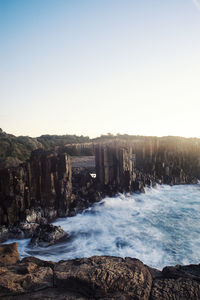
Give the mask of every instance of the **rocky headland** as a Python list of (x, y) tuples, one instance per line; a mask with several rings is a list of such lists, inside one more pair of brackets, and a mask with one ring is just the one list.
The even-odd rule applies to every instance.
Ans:
[[(200, 178), (200, 141), (196, 139), (189, 140), (180, 138), (174, 139), (169, 137), (164, 139), (153, 138), (149, 139), (115, 140), (71, 145), (50, 150), (38, 149), (33, 151), (29, 159), (18, 166), (0, 169), (0, 243), (10, 238), (31, 238), (31, 245), (47, 247), (63, 239), (69, 238), (61, 228), (48, 224), (59, 217), (65, 217), (74, 215), (106, 196), (113, 196), (118, 193), (135, 192), (144, 192), (145, 186), (153, 187), (156, 183), (163, 184), (196, 184)], [(168, 267), (164, 268), (162, 272), (148, 267), (138, 260), (131, 258), (124, 259), (115, 257), (93, 257), (55, 263), (42, 261), (32, 257), (19, 261), (16, 243), (10, 246), (1, 246), (0, 254), (1, 274), (0, 278), (1, 296), (5, 299), (16, 297), (20, 299), (145, 299), (200, 299), (200, 288), (199, 284), (200, 274), (200, 265)], [(88, 157), (73, 157), (68, 153), (90, 153)]]

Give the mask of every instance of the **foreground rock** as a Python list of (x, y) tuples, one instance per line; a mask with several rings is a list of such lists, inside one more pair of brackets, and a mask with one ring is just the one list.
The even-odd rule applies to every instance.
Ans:
[(59, 226), (54, 226), (51, 224), (45, 224), (37, 227), (31, 239), (30, 244), (30, 245), (35, 246), (47, 247), (56, 243), (62, 240), (67, 237), (67, 233)]
[[(25, 259), (19, 262), (14, 265), (5, 267), (0, 267), (0, 297), (3, 297), (5, 300), (7, 296), (14, 295), (16, 299), (20, 299), (20, 294), (26, 294), (31, 292), (35, 292), (49, 287), (53, 287), (53, 272), (52, 265), (48, 263), (41, 262), (36, 259)], [(26, 299), (30, 299), (28, 295), (26, 295)]]
[(17, 248), (17, 243), (11, 243), (13, 244), (4, 245), (0, 245), (0, 265), (12, 265), (19, 261), (19, 254)]
[[(65, 261), (61, 261), (57, 263), (43, 261), (39, 259), (32, 257), (25, 258), (20, 261), (18, 260), (17, 243), (9, 245), (0, 245), (0, 298), (5, 299), (47, 299), (69, 300), (78, 299), (80, 300), (91, 299), (145, 300), (166, 300), (171, 299), (178, 300), (200, 300), (200, 265), (196, 265), (169, 267), (164, 268), (162, 272), (158, 270), (150, 268), (137, 259), (129, 258), (110, 257), (106, 256), (77, 259)], [(3, 260), (6, 253), (15, 258), (12, 262), (7, 258)]]

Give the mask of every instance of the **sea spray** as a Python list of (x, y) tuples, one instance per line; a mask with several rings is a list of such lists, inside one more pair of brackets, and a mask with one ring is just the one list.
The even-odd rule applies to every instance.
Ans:
[(146, 264), (153, 267), (160, 268), (169, 265), (199, 263), (200, 259), (200, 184), (195, 185), (182, 185), (176, 186), (158, 185), (154, 188), (146, 188), (145, 194), (135, 194), (119, 195), (113, 198), (106, 198), (83, 212), (73, 217), (63, 219), (59, 219), (53, 224), (60, 225), (71, 236), (69, 240), (65, 242), (45, 248), (36, 248), (32, 249), (28, 247), (29, 240), (19, 240), (19, 250), (21, 257), (32, 255), (36, 256), (42, 259), (57, 261), (63, 259), (71, 259), (79, 257), (87, 257), (95, 255), (109, 255), (125, 257), (128, 256), (137, 258), (141, 260)]

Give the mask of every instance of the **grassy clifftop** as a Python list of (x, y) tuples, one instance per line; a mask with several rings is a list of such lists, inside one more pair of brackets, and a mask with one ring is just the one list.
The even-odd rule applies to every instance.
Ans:
[[(26, 136), (15, 136), (4, 132), (0, 128), (0, 168), (16, 166), (20, 163), (25, 161), (29, 158), (32, 151), (41, 148), (48, 150), (53, 149), (56, 147), (61, 147), (65, 151), (71, 155), (85, 156), (86, 155), (93, 155), (93, 150), (92, 143), (97, 143), (113, 141), (124, 141), (130, 143), (136, 152), (138, 151), (142, 153), (144, 144), (149, 145), (152, 151), (158, 148), (162, 153), (164, 150), (171, 151), (182, 151), (186, 148), (191, 149), (191, 153), (195, 153), (199, 152), (200, 146), (200, 139), (196, 138), (186, 138), (170, 136), (166, 137), (145, 136), (122, 134), (113, 135), (109, 133), (93, 139), (91, 139), (87, 136), (67, 135), (43, 135), (37, 138), (33, 138)], [(190, 155), (191, 159), (194, 156)]]
[(44, 135), (37, 138), (33, 138), (26, 136), (15, 136), (11, 134), (8, 134), (1, 129), (0, 130), (0, 168), (15, 166), (25, 161), (29, 158), (32, 151), (37, 149), (42, 148), (46, 150), (51, 149), (57, 146), (63, 146), (67, 144), (89, 142), (89, 137), (80, 136), (72, 135), (64, 135), (60, 136), (56, 135)]

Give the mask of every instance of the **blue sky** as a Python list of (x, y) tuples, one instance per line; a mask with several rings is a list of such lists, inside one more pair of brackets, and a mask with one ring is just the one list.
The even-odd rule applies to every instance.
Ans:
[(18, 135), (64, 134), (71, 133), (96, 136), (106, 132), (151, 135), (166, 135), (199, 136), (200, 120), (199, 116), (200, 102), (200, 12), (198, 1), (192, 0), (65, 0), (0, 0), (0, 54), (1, 64), (0, 127), (5, 131)]

